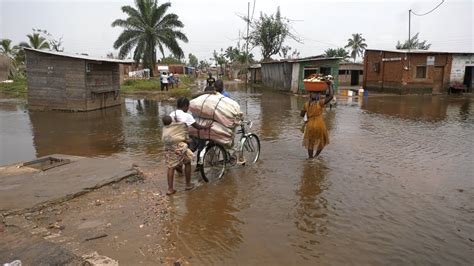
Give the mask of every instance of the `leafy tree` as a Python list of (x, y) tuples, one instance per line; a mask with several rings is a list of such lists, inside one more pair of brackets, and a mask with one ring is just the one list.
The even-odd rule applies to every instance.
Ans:
[(216, 64), (220, 66), (221, 70), (221, 74), (225, 73), (224, 72), (224, 65), (227, 64), (227, 60), (224, 52), (222, 48), (221, 49), (219, 54), (216, 50), (214, 50), (213, 55), (213, 59), (216, 63)]
[(202, 70), (207, 69), (210, 65), (208, 61), (206, 60), (201, 60), (199, 63), (198, 68)]
[(352, 34), (352, 38), (348, 38), (348, 44), (343, 48), (349, 48), (351, 51), (351, 56), (354, 60), (355, 63), (357, 56), (363, 56), (363, 54), (367, 46), (368, 45), (364, 42), (366, 41), (362, 36), (362, 34), (358, 33)]
[(180, 29), (185, 26), (179, 19), (178, 15), (171, 13), (165, 14), (171, 5), (169, 2), (159, 5), (156, 0), (135, 0), (135, 4), (136, 8), (129, 6), (123, 6), (122, 11), (128, 15), (128, 19), (117, 19), (112, 24), (113, 27), (123, 27), (123, 31), (114, 43), (114, 49), (120, 48), (119, 53), (120, 58), (125, 58), (134, 47), (133, 59), (138, 63), (142, 61), (145, 67), (149, 68), (152, 76), (157, 54), (156, 48), (158, 48), (164, 59), (164, 48), (169, 49), (173, 55), (179, 58), (184, 57), (184, 52), (177, 41), (189, 42), (186, 36)]
[(419, 33), (417, 33), (409, 40), (405, 40), (405, 42), (403, 44), (399, 41), (397, 42), (396, 49), (400, 50), (411, 49), (428, 50), (431, 46), (431, 44), (427, 43), (427, 40), (421, 41), (417, 38), (419, 38)]
[(244, 49), (244, 46), (240, 46), (239, 42), (235, 47), (231, 46), (228, 47), (225, 51), (225, 57), (233, 64), (238, 64), (242, 65), (247, 63), (247, 61), (250, 63), (254, 62), (253, 55), (250, 51), (247, 55), (247, 53)]
[(162, 64), (167, 64), (165, 65), (176, 64), (182, 64), (186, 63), (184, 62), (180, 59), (174, 56), (170, 56), (166, 57), (158, 61)]
[(188, 55), (189, 65), (191, 65), (191, 66), (196, 68), (198, 65), (198, 58), (194, 55), (191, 53)]
[(296, 50), (296, 49), (291, 52), (292, 48), (289, 46), (284, 46), (281, 48), (281, 52), (280, 50), (279, 55), (285, 59), (292, 59), (299, 58), (300, 54), (300, 52)]
[(289, 20), (281, 16), (280, 9), (278, 8), (276, 14), (268, 15), (261, 13), (259, 19), (252, 23), (252, 31), (249, 37), (251, 43), (255, 46), (260, 46), (262, 55), (264, 61), (270, 60), (272, 55), (275, 55), (279, 53), (282, 47), (283, 42), (288, 38), (291, 38), (297, 41), (300, 41), (297, 37), (290, 32)]
[(343, 48), (339, 48), (335, 49), (334, 48), (330, 48), (324, 51), (324, 56), (329, 57), (340, 57), (344, 59), (346, 59), (350, 57), (349, 54), (349, 52)]
[(42, 36), (41, 35), (39, 32), (34, 32), (35, 33), (29, 34), (27, 36), (29, 40), (27, 44), (27, 42), (21, 42), (19, 46), (24, 47), (36, 49), (50, 49), (50, 46), (46, 38)]

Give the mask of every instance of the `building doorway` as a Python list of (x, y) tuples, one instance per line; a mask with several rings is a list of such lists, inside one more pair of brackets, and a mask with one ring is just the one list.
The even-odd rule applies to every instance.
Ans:
[(305, 67), (303, 71), (303, 76), (304, 76), (303, 78), (305, 79), (309, 77), (310, 75), (319, 73), (318, 68), (314, 67)]
[(435, 94), (440, 94), (443, 87), (443, 79), (444, 67), (435, 67), (433, 84), (433, 88), (432, 93)]
[(473, 74), (474, 70), (474, 66), (466, 66), (465, 71), (464, 79), (463, 83), (466, 88), (467, 88), (468, 92), (472, 92), (472, 90), (474, 86)]
[(351, 86), (355, 86), (359, 85), (359, 70), (350, 70), (351, 80), (350, 84)]
[(321, 67), (320, 69), (320, 73), (325, 76), (328, 75), (332, 74), (331, 73), (331, 68), (329, 67)]

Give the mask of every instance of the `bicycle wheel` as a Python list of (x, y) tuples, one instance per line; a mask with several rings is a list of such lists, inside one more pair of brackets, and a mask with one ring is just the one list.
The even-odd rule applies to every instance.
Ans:
[(243, 143), (242, 144), (240, 152), (240, 156), (241, 160), (243, 158), (246, 162), (254, 164), (258, 161), (260, 154), (260, 143), (259, 139), (257, 135), (252, 133), (252, 134), (247, 135)]
[(206, 183), (207, 182), (217, 180), (221, 178), (224, 174), (226, 166), (226, 162), (227, 158), (226, 151), (221, 145), (213, 143), (209, 145), (206, 149), (203, 160), (202, 165), (200, 169), (201, 175)]

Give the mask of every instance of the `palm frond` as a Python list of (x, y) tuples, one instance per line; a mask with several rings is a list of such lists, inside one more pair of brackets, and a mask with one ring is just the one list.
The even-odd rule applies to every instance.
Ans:
[(117, 49), (125, 43), (126, 43), (134, 39), (139, 38), (142, 33), (143, 32), (131, 30), (124, 30), (119, 36), (115, 42), (114, 43), (113, 47), (116, 49)]

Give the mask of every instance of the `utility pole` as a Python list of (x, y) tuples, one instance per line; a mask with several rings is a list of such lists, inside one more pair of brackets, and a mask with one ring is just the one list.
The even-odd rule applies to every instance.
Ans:
[(250, 15), (250, 2), (248, 2), (248, 8), (247, 25), (247, 29), (246, 46), (246, 82), (246, 89), (248, 84), (248, 80), (249, 62), (249, 33)]
[(410, 62), (409, 55), (411, 47), (411, 15), (412, 11), (410, 8), (409, 13), (409, 19), (408, 36), (408, 54), (407, 52), (406, 56), (408, 62), (407, 63), (407, 70), (410, 71)]
[(411, 14), (412, 10), (410, 8), (409, 13), (409, 20), (408, 35), (408, 49), (410, 52), (411, 46)]

